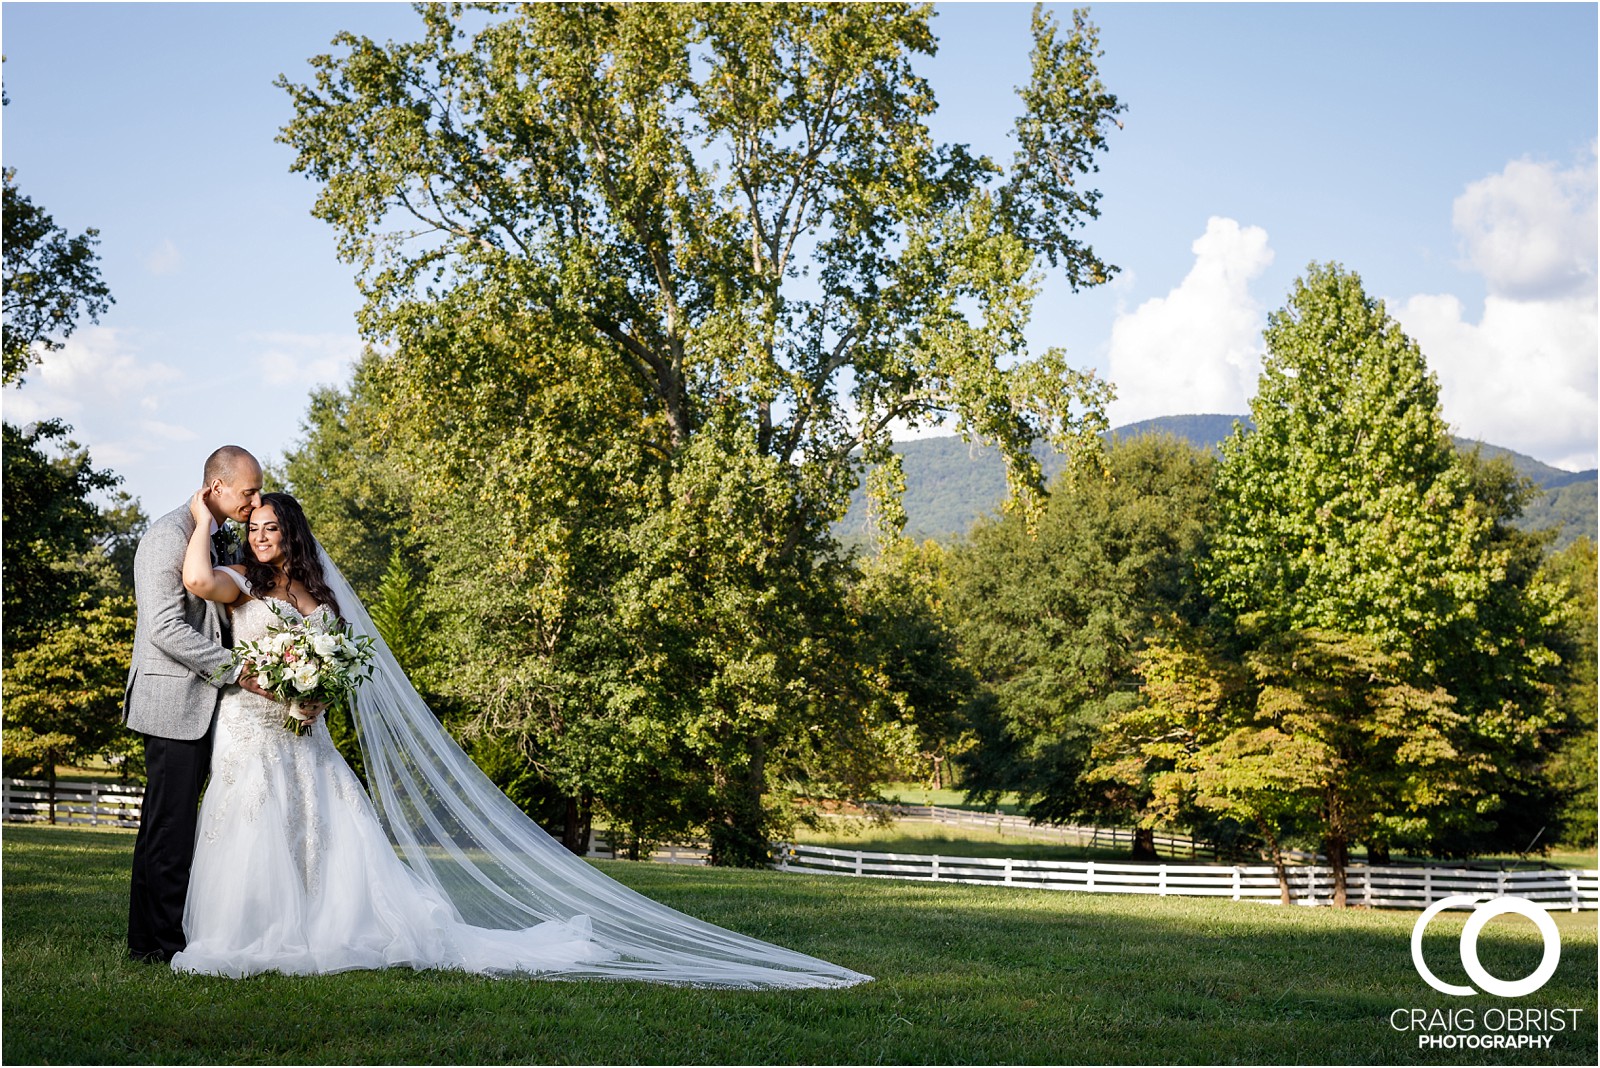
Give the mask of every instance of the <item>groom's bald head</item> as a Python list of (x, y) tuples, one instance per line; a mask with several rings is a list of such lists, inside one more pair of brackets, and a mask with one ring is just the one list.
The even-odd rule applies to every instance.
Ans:
[(204, 471), (205, 486), (209, 492), (208, 505), (214, 518), (219, 522), (230, 518), (240, 522), (247, 521), (252, 510), (259, 505), (262, 486), (262, 471), (259, 463), (251, 453), (241, 447), (229, 445), (218, 449), (207, 459)]
[(231, 485), (236, 483), (241, 475), (250, 476), (247, 481), (259, 480), (260, 465), (254, 456), (242, 447), (226, 444), (214, 451), (205, 462), (203, 481), (208, 485), (218, 480)]

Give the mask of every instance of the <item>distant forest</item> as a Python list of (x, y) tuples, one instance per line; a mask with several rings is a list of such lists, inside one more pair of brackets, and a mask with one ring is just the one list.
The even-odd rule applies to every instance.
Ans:
[[(966, 534), (978, 517), (995, 513), (1006, 494), (1004, 467), (997, 449), (969, 444), (956, 436), (910, 440), (894, 447), (902, 456), (906, 479), (905, 507), (908, 518), (906, 533), (915, 539), (947, 539)], [(1561, 549), (1582, 535), (1597, 538), (1597, 471), (1572, 472), (1552, 467), (1526, 455), (1490, 444), (1456, 437), (1456, 445), (1465, 451), (1480, 447), (1484, 457), (1508, 456), (1518, 472), (1542, 489), (1528, 505), (1518, 525), (1527, 530), (1554, 528), (1559, 532), (1551, 550)], [(1129, 424), (1111, 432), (1116, 437), (1129, 438), (1152, 433), (1168, 433), (1197, 447), (1213, 451), (1231, 432), (1236, 420), (1250, 426), (1249, 416), (1198, 414), (1163, 417)], [(856, 490), (850, 511), (837, 529), (845, 542), (856, 542), (866, 535), (865, 491)], [(1063, 469), (1062, 457), (1042, 445), (1037, 450), (1047, 478), (1052, 480)]]

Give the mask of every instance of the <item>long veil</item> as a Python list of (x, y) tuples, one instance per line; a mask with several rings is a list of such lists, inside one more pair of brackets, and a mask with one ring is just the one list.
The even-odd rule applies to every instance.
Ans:
[(632, 979), (694, 986), (748, 988), (843, 987), (870, 980), (870, 976), (706, 923), (640, 895), (598, 871), (549, 836), (488, 779), (446, 732), (410, 682), (342, 573), (319, 545), (319, 553), (329, 587), (353, 632), (375, 639), (374, 675), (358, 691), (353, 715), (366, 769), (371, 797), (393, 846), (409, 868), (447, 900), (463, 922), (488, 929), (518, 930), (546, 921), (589, 922), (596, 945), (616, 956), (562, 967), (554, 977)]

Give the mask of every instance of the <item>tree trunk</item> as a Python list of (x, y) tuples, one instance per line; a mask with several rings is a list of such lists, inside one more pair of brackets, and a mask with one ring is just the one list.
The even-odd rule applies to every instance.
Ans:
[(1326, 840), (1324, 848), (1333, 872), (1333, 907), (1344, 909), (1347, 905), (1347, 885), (1348, 843), (1341, 837), (1331, 837)]
[(727, 777), (719, 791), (721, 812), (714, 817), (709, 826), (710, 848), (709, 862), (715, 866), (764, 867), (772, 858), (763, 802), (764, 790), (764, 745), (757, 743), (743, 775)]
[(1268, 845), (1270, 861), (1273, 867), (1280, 891), (1280, 903), (1285, 906), (1294, 904), (1280, 845), (1275, 835), (1264, 825), (1258, 823), (1258, 828)]
[(1131, 853), (1132, 860), (1146, 860), (1159, 859), (1154, 843), (1153, 828), (1135, 828)]
[(576, 855), (581, 857), (586, 855), (588, 851), (591, 813), (583, 798), (570, 796), (565, 799), (565, 811), (561, 839), (563, 846)]

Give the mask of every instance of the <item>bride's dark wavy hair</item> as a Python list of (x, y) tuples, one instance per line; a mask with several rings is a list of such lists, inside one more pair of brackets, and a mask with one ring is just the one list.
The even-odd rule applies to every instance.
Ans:
[[(262, 493), (261, 504), (273, 506), (283, 538), (283, 552), (287, 559), (286, 571), (290, 580), (300, 582), (318, 603), (329, 606), (342, 619), (336, 599), (328, 586), (317, 551), (317, 546), (304, 512), (297, 500), (287, 493)], [(247, 535), (243, 562), (246, 575), (255, 594), (259, 596), (270, 592), (278, 582), (276, 569), (259, 561), (249, 548)]]

